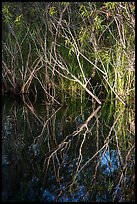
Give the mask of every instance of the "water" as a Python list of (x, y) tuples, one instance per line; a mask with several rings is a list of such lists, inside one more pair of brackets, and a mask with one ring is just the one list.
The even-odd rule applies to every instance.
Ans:
[(131, 128), (129, 118), (134, 119), (134, 111), (131, 109), (116, 108), (112, 103), (104, 104), (100, 107), (90, 102), (80, 104), (80, 102), (74, 102), (65, 107), (46, 105), (42, 102), (38, 101), (34, 103), (28, 101), (24, 104), (8, 98), (3, 99), (2, 120), (2, 200), (6, 202), (28, 201), (53, 202), (86, 202), (135, 201), (135, 195), (134, 187), (135, 181), (135, 166), (134, 137), (135, 133), (133, 123)]

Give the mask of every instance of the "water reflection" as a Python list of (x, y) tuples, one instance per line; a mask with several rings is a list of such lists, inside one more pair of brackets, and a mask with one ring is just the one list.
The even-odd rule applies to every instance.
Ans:
[(103, 169), (103, 174), (109, 175), (113, 173), (113, 172), (119, 168), (120, 164), (118, 152), (117, 150), (111, 150), (109, 149), (105, 151), (105, 155), (104, 152), (100, 152), (99, 157), (100, 159), (101, 157), (101, 166), (102, 166), (104, 170)]
[(128, 130), (128, 125), (121, 129), (122, 122), (121, 118), (124, 119), (123, 124), (129, 124), (124, 114), (130, 116), (134, 113), (128, 110), (116, 114), (115, 110), (107, 122), (105, 114), (109, 115), (110, 105), (107, 107), (92, 107), (88, 104), (79, 104), (75, 107), (72, 103), (70, 107), (47, 106), (37, 103), (34, 105), (31, 101), (27, 101), (25, 105), (8, 100), (3, 103), (2, 132), (2, 197), (3, 201), (17, 202), (17, 201), (64, 202), (89, 202), (93, 201), (97, 202), (108, 201), (134, 201), (134, 141), (133, 132)]

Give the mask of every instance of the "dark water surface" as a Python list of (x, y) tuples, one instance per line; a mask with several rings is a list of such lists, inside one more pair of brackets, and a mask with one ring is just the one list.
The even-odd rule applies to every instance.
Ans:
[(135, 155), (134, 146), (135, 140), (134, 119), (134, 110), (117, 107), (111, 103), (105, 104), (100, 107), (89, 102), (81, 104), (79, 101), (71, 104), (66, 107), (54, 106), (40, 102), (32, 103), (28, 100), (25, 105), (9, 98), (3, 99), (2, 120), (2, 200), (12, 202), (22, 201), (59, 202), (90, 202), (131, 201), (135, 201), (135, 193), (134, 189), (135, 181)]

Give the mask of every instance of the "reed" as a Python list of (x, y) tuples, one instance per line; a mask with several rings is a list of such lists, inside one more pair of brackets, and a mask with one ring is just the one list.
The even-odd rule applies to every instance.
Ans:
[[(98, 103), (101, 104), (100, 100), (102, 89), (98, 91), (101, 86), (105, 88), (106, 92), (105, 97), (111, 99), (116, 98), (125, 105), (132, 100), (135, 90), (135, 82), (134, 61), (135, 57), (134, 42), (135, 37), (134, 28), (135, 21), (134, 14), (134, 3), (123, 3), (119, 2), (113, 3), (92, 3), (88, 2), (80, 3), (56, 3), (52, 2), (46, 3), (29, 3), (30, 8), (24, 2), (10, 4), (7, 2), (2, 6), (3, 20), (3, 42), (2, 47), (3, 51), (2, 62), (2, 79), (4, 84), (11, 89), (15, 90), (17, 86), (17, 80), (20, 85), (20, 93), (25, 93), (31, 92), (32, 85), (35, 88), (35, 93), (38, 93), (38, 88), (35, 84), (39, 84), (43, 93), (48, 89), (49, 85), (52, 86), (51, 97), (56, 98), (60, 90), (68, 93), (72, 98), (79, 97), (79, 93), (86, 92)], [(86, 94), (80, 94), (82, 98)], [(45, 11), (45, 5), (47, 9)]]

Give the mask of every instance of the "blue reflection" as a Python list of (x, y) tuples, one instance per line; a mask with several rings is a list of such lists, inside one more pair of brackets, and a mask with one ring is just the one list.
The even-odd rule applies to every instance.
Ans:
[(120, 162), (118, 152), (117, 150), (111, 150), (108, 148), (105, 152), (104, 154), (104, 151), (100, 152), (100, 155), (99, 155), (101, 159), (101, 166), (102, 166), (104, 170), (103, 173), (109, 175), (115, 171), (116, 170), (117, 170), (120, 164)]
[(42, 195), (42, 201), (47, 202), (54, 202), (56, 198), (55, 195), (54, 195), (47, 190), (43, 190)]

